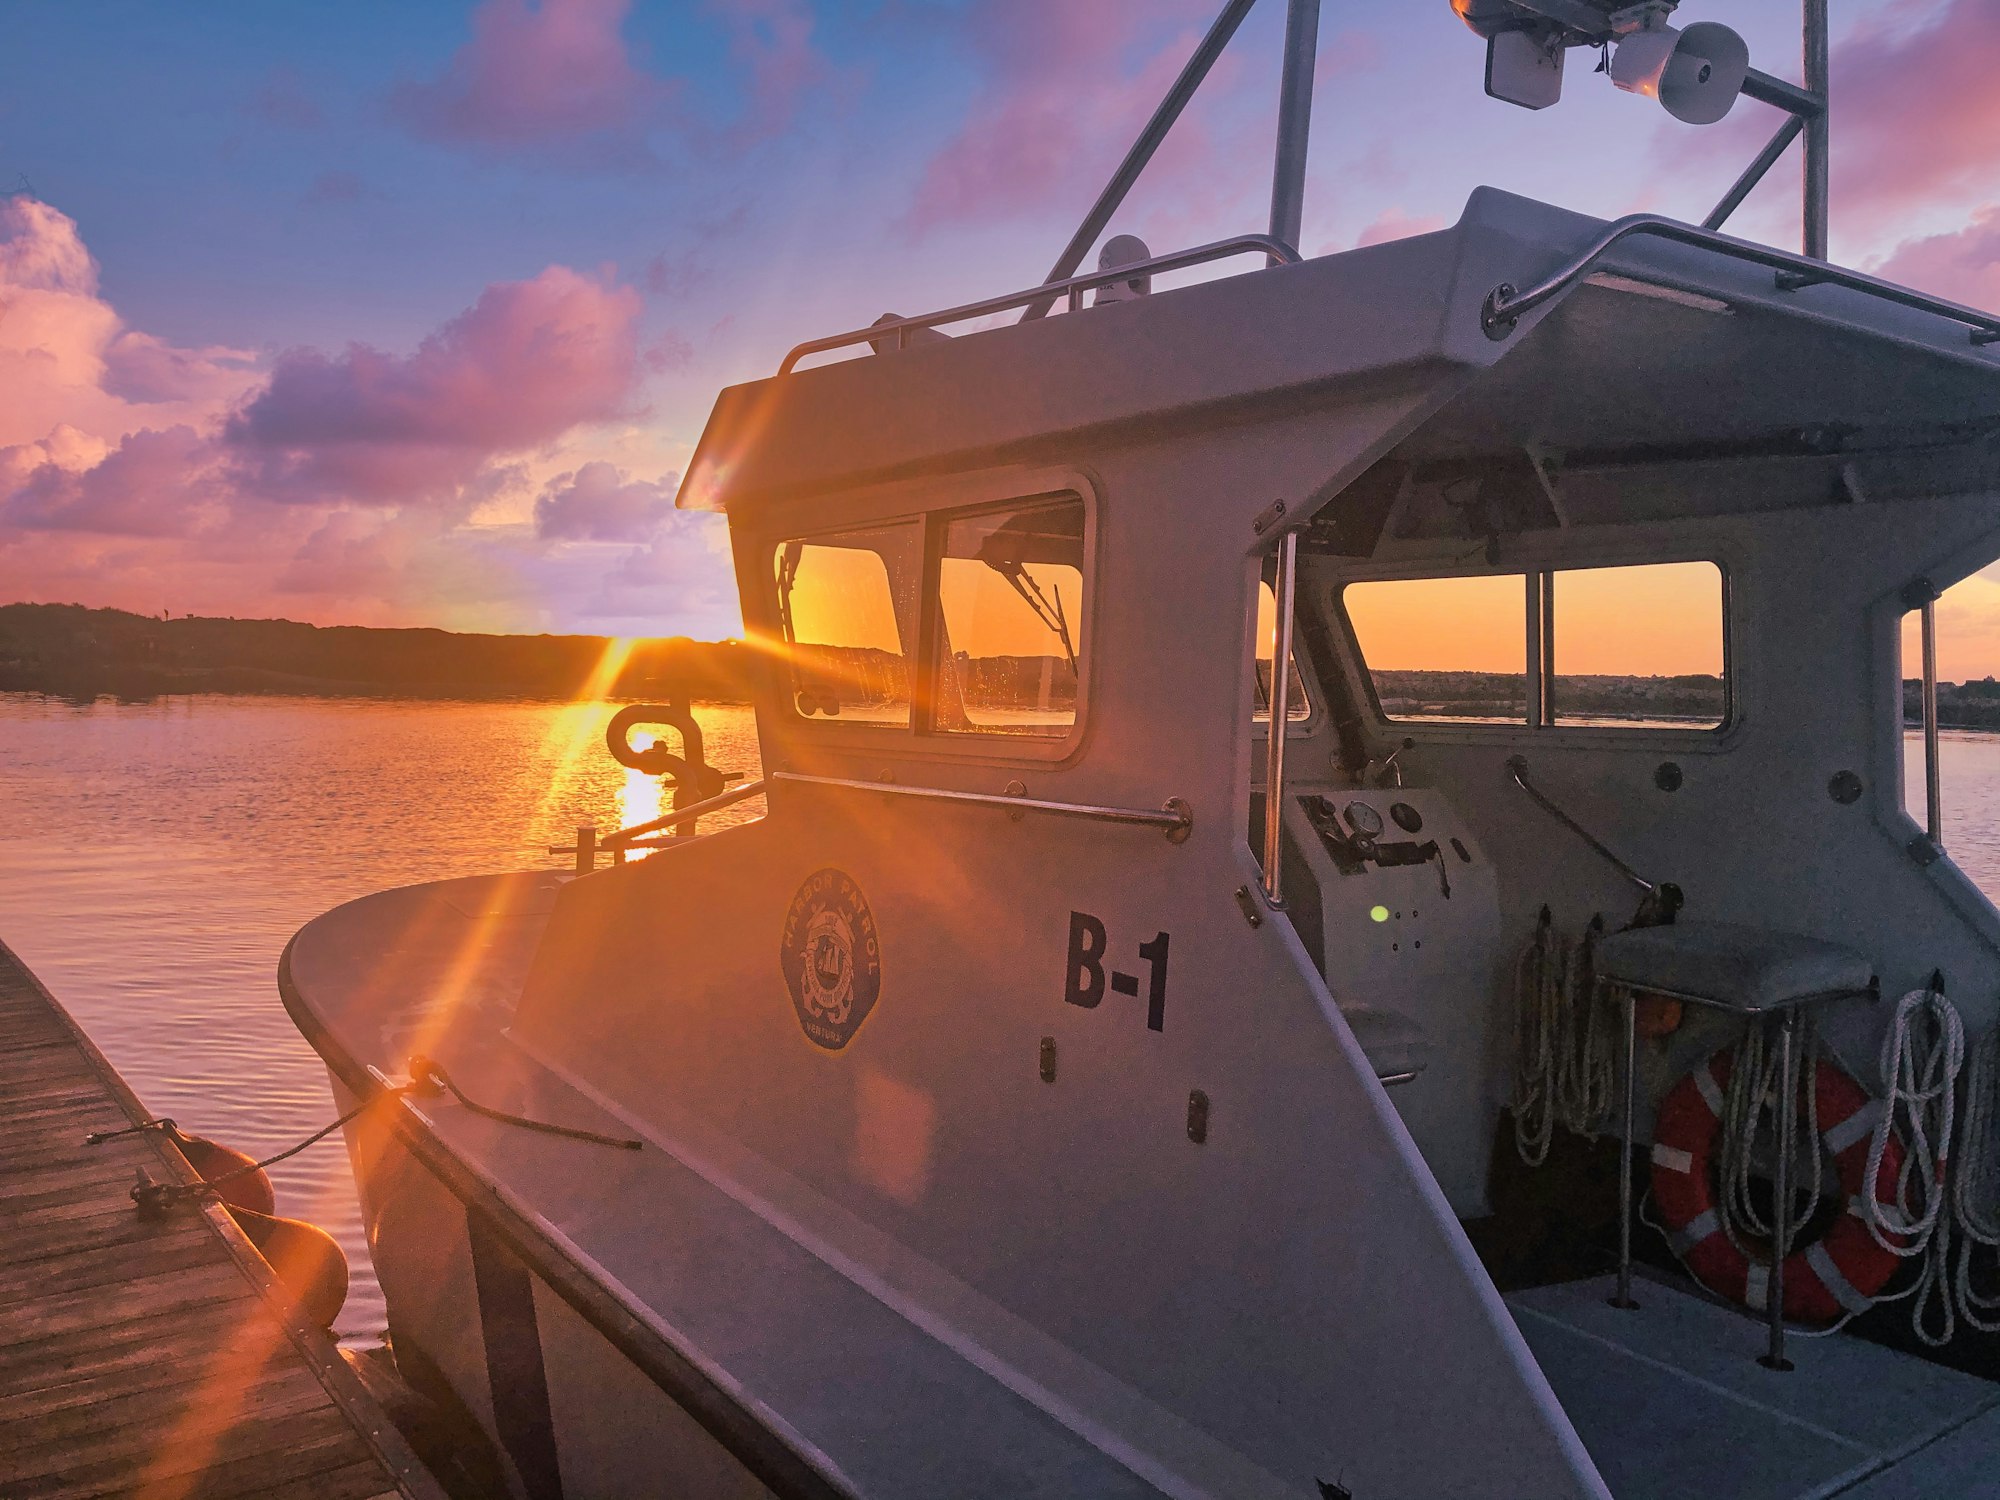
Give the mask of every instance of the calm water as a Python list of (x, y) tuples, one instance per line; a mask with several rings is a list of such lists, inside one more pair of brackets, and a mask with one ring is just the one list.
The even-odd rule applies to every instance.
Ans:
[[(602, 729), (618, 705), (475, 704), (206, 697), (81, 707), (24, 695), (0, 694), (0, 934), (83, 1025), (152, 1111), (260, 1157), (303, 1137), (334, 1116), (321, 1063), (293, 1029), (275, 992), (276, 960), (298, 927), (331, 906), (380, 888), (454, 875), (561, 865), (545, 846), (567, 842), (585, 818), (606, 830), (659, 815), (658, 781), (621, 769), (603, 748)], [(338, 1331), (372, 1338), (385, 1324), (338, 1135), (272, 1170), (281, 1212), (317, 1221), (341, 1240), (355, 1273)], [(743, 707), (698, 708), (712, 764), (757, 773), (754, 719)], [(712, 827), (758, 815), (756, 799), (703, 824)]]
[[(0, 693), (0, 933), (77, 1017), (152, 1110), (260, 1156), (295, 1141), (333, 1117), (323, 1067), (290, 1025), (275, 990), (280, 949), (303, 923), (337, 903), (384, 887), (453, 875), (559, 865), (544, 847), (568, 841), (585, 818), (607, 829), (658, 815), (658, 783), (617, 766), (602, 747), (602, 730), (616, 705), (464, 704), (204, 697), (82, 707)], [(369, 1265), (344, 1151), (336, 1137), (273, 1169), (282, 1211), (321, 1223), (342, 1240), (355, 1273), (340, 1332), (362, 1339), (380, 1334), (385, 1316)], [(1947, 846), (1989, 893), (2000, 895), (2000, 734), (1946, 733), (1942, 751)], [(713, 763), (756, 774), (754, 721), (746, 708), (699, 708)], [(1911, 737), (1911, 805), (1922, 808), (1921, 743)], [(758, 815), (755, 800), (713, 819), (713, 826)]]

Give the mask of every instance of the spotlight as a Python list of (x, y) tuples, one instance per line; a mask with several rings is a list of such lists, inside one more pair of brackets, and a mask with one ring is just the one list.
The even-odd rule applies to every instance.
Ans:
[(1451, 0), (1453, 10), (1468, 27), (1487, 42), (1486, 93), (1526, 108), (1540, 109), (1557, 102), (1561, 94), (1564, 56), (1569, 47), (1611, 47), (1610, 78), (1619, 89), (1655, 97), (1677, 119), (1696, 124), (1714, 123), (1726, 116), (1749, 76), (1749, 49), (1739, 34), (1725, 25), (1703, 22), (1679, 28), (1666, 24), (1679, 0), (1644, 0), (1618, 8), (1611, 0)]
[(1742, 88), (1749, 69), (1749, 51), (1742, 37), (1724, 24), (1704, 22), (1679, 29), (1655, 21), (1622, 37), (1615, 46), (1610, 69), (1611, 81), (1622, 90), (1654, 97), (1676, 118), (1691, 124), (1717, 123), (1729, 112)]

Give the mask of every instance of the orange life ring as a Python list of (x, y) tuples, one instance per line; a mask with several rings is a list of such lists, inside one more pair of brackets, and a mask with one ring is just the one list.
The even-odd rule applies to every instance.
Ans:
[[(1651, 1186), (1672, 1247), (1688, 1271), (1711, 1291), (1759, 1311), (1767, 1306), (1769, 1263), (1748, 1259), (1721, 1229), (1712, 1165), (1718, 1150), (1722, 1116), (1734, 1058), (1729, 1048), (1712, 1054), (1677, 1082), (1659, 1104), (1652, 1149)], [(1835, 1161), (1846, 1207), (1822, 1238), (1794, 1249), (1784, 1264), (1784, 1314), (1788, 1319), (1824, 1323), (1866, 1309), (1894, 1273), (1901, 1259), (1877, 1241), (1863, 1217), (1870, 1141), (1884, 1105), (1841, 1068), (1822, 1057), (1816, 1070), (1816, 1097), (1822, 1147)], [(1901, 1139), (1891, 1133), (1872, 1190), (1878, 1202), (1892, 1204), (1905, 1153)]]

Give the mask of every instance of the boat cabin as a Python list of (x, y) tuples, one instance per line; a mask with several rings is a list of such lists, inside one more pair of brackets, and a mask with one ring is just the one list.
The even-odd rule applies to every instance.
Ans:
[[(1869, 1078), (1893, 997), (1944, 970), (1971, 1029), (1987, 1029), (2000, 976), (2000, 917), (1905, 809), (1899, 626), (1912, 605), (2000, 554), (1992, 432), (2000, 359), (1953, 316), (1851, 284), (1800, 284), (1733, 242), (1632, 233), (1501, 193), (1481, 190), (1450, 230), (947, 338), (876, 333), (872, 350), (724, 392), (686, 478), (682, 503), (727, 510), (746, 619), (764, 662), (757, 698), (769, 817), (565, 891), (515, 1025), (527, 1044), (635, 1112), (693, 1112), (828, 1205), (1287, 1484), (1344, 1470), (1354, 1494), (1595, 1493), (1596, 1473), (1460, 1225), (1485, 1220), (1517, 1074), (1522, 958), (1542, 921), (1615, 933), (1670, 890), (1693, 957), (1745, 931), (1862, 955), (1866, 978), (1814, 1013), (1826, 1055)], [(1677, 1027), (1637, 1043), (1636, 1142), (1669, 1085), (1742, 1031), (1743, 1016), (1689, 1006)], [(1614, 1131), (1617, 1027), (1607, 1025), (1597, 1128)], [(1494, 310), (1549, 277), (1555, 288), (1509, 317)], [(1463, 679), (1411, 672), (1419, 644)]]
[[(417, 1125), (361, 1122), (351, 1135), (397, 1342), (504, 1442), (525, 1494), (642, 1493), (652, 1463), (710, 1494), (1481, 1497), (1957, 1494), (1992, 1462), (1990, 1381), (1853, 1338), (1805, 1341), (1905, 1278), (1907, 1182), (1944, 1181), (1877, 1055), (1921, 1042), (1944, 975), (1966, 1034), (1992, 1034), (2000, 985), (2000, 915), (1905, 804), (1904, 618), (2000, 554), (2000, 322), (1864, 276), (1658, 218), (1602, 222), (1484, 189), (1450, 229), (1310, 260), (1257, 236), (803, 345), (773, 377), (724, 391), (685, 476), (682, 504), (725, 511), (753, 655), (762, 781), (677, 805), (681, 825), (755, 794), (767, 813), (601, 870), (383, 894), (320, 918), (287, 953), (285, 994), (351, 1103), (423, 1048), (512, 1114), (426, 1101)], [(597, 1145), (521, 1132), (525, 1116), (589, 1126)]]

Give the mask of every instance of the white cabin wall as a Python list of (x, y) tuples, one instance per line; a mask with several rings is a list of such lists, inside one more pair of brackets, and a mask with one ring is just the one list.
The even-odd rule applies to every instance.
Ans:
[[(1591, 525), (1505, 538), (1498, 572), (1714, 558), (1727, 574), (1733, 719), (1721, 732), (1386, 724), (1370, 715), (1377, 744), (1416, 739), (1403, 759), (1411, 782), (1444, 788), (1461, 806), (1499, 870), (1506, 961), (1526, 942), (1544, 901), (1573, 932), (1597, 911), (1615, 928), (1631, 918), (1639, 892), (1511, 784), (1504, 762), (1525, 754), (1535, 784), (1643, 873), (1684, 887), (1687, 918), (1767, 925), (1853, 945), (1875, 959), (1888, 998), (1941, 969), (1974, 1034), (1994, 1024), (2000, 1005), (2000, 914), (1947, 862), (1924, 868), (1906, 850), (1919, 830), (1903, 810), (1897, 628), (1902, 587), (1922, 575), (1944, 586), (1998, 550), (1995, 498), (1984, 493), (1629, 525)], [(1316, 568), (1312, 604), (1335, 618), (1338, 587), (1354, 578), (1407, 576), (1463, 556), (1465, 538), (1385, 543), (1371, 560)], [(1888, 1007), (1848, 1001), (1825, 1014), (1823, 1032), (1850, 1070), (1876, 1088), (1874, 1056)], [(1729, 1031), (1707, 1019), (1683, 1028), (1655, 1065), (1661, 1085)], [(1863, 776), (1864, 796), (1848, 807), (1830, 799), (1828, 779), (1845, 768)], [(1666, 759), (1681, 766), (1685, 783), (1671, 794), (1656, 788), (1652, 773)], [(1510, 1000), (1499, 983), (1492, 1001), (1503, 1015)]]
[[(1089, 474), (1095, 508), (1090, 693), (1081, 749), (1065, 762), (1018, 762), (996, 743), (965, 753), (892, 732), (860, 742), (842, 726), (795, 718), (783, 699), (762, 702), (767, 774), (793, 768), (897, 785), (997, 791), (1017, 777), (1035, 797), (1149, 808), (1178, 795), (1194, 806), (1192, 837), (1173, 845), (1159, 831), (777, 781), (765, 819), (565, 887), (516, 1015), (519, 1039), (671, 1138), (722, 1141), (744, 1154), (744, 1190), (813, 1242), (848, 1246), (929, 1329), (1015, 1367), (1059, 1403), (1130, 1438), (1162, 1415), (1232, 1452), (1299, 1492), (1336, 1473), (1369, 1495), (1602, 1494), (1594, 1471), (1289, 924), (1247, 921), (1235, 893), (1258, 880), (1244, 834), (1249, 794), (1251, 618), (1260, 511), (1365, 461), (1417, 419), (1419, 393), (1388, 390), (1379, 400), (1093, 451), (1059, 467)], [(788, 902), (811, 873), (832, 865), (865, 892), (881, 934), (882, 997), (842, 1051), (821, 1050), (800, 1029), (777, 962)], [(1157, 931), (1173, 935), (1165, 1026), (1149, 1029), (1144, 1001), (1109, 993), (1095, 1008), (1064, 1003), (1072, 912), (1102, 919), (1121, 965)], [(799, 522), (769, 511), (731, 516), (755, 627), (769, 632), (768, 546)], [(816, 526), (882, 513), (910, 497), (867, 492), (816, 503)], [(1190, 1090), (1213, 1101), (1207, 1140), (1189, 1139)], [(1057, 1080), (1037, 1077), (1042, 1038), (1054, 1040)]]

